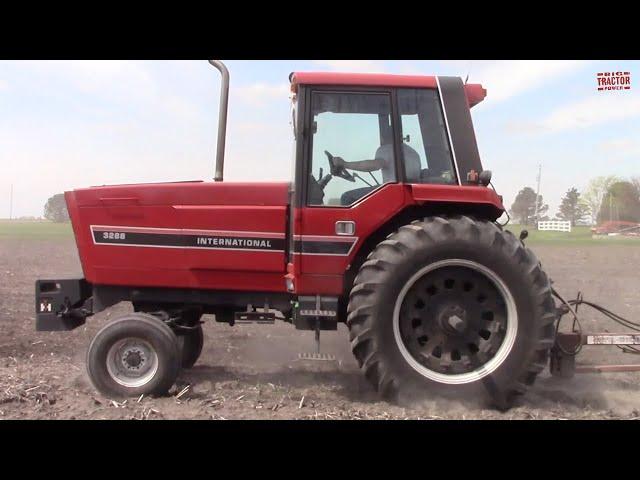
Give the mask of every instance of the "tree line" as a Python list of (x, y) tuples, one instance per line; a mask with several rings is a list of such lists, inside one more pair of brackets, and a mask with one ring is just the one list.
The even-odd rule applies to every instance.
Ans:
[[(619, 221), (640, 222), (640, 177), (635, 177), (628, 179), (622, 179), (616, 176), (600, 176), (591, 180), (582, 193), (575, 187), (570, 188), (564, 195), (555, 217), (558, 220), (570, 221), (572, 225), (588, 223), (593, 224), (599, 224), (606, 221)], [(509, 213), (519, 223), (523, 225), (535, 225), (539, 221), (551, 220), (548, 214), (549, 206), (544, 203), (543, 196), (538, 194), (530, 187), (525, 187), (519, 191)]]
[(53, 196), (48, 199), (44, 207), (44, 218), (56, 223), (68, 222), (70, 218), (68, 212), (65, 199), (64, 194), (60, 193)]

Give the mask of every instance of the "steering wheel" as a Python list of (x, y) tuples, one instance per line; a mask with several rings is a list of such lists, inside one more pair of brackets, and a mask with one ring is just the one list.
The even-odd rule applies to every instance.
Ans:
[(323, 151), (327, 156), (330, 168), (330, 173), (334, 176), (339, 177), (351, 182), (355, 182), (356, 181), (355, 177), (351, 174), (343, 167), (338, 167), (335, 163), (334, 156), (327, 151)]

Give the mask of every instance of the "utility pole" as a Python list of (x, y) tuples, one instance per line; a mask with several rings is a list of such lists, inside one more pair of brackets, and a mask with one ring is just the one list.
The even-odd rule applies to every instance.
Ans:
[(536, 229), (537, 229), (538, 220), (539, 200), (540, 189), (541, 175), (541, 170), (542, 166), (540, 163), (537, 178), (537, 186), (535, 204), (535, 209), (534, 218)]
[(11, 184), (10, 191), (10, 211), (9, 220), (12, 220), (12, 216), (13, 200), (13, 184)]

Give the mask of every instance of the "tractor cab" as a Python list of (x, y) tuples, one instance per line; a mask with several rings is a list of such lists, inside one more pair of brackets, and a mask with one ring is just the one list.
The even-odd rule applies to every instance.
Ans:
[[(331, 205), (338, 206), (349, 206), (382, 186), (399, 181), (402, 177), (409, 183), (425, 183), (456, 184), (455, 169), (437, 93), (433, 90), (406, 89), (398, 92), (400, 125), (394, 125), (391, 95), (379, 92), (345, 91), (327, 91), (319, 90), (312, 93), (309, 116), (309, 130), (307, 163), (308, 173), (307, 204), (315, 206)], [(397, 140), (395, 133), (401, 131)]]
[[(482, 171), (468, 108), (484, 99), (485, 92), (480, 85), (463, 85), (459, 78), (364, 74), (294, 73), (290, 75), (292, 94), (292, 120), (294, 136), (298, 146), (295, 166), (297, 174), (296, 185), (300, 205), (348, 207), (390, 183), (460, 185), (469, 171)], [(457, 156), (454, 148), (452, 130), (460, 151)], [(452, 129), (449, 124), (449, 117), (454, 124)]]

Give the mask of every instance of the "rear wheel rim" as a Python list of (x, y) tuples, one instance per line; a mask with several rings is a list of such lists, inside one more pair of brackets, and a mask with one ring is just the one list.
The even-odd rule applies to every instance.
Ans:
[(407, 363), (423, 377), (440, 383), (456, 385), (476, 382), (496, 370), (507, 358), (515, 342), (518, 324), (517, 311), (512, 294), (500, 277), (495, 272), (476, 262), (460, 259), (448, 259), (431, 264), (421, 269), (410, 278), (401, 291), (396, 302), (393, 315), (394, 336), (400, 352)]
[(145, 340), (138, 338), (124, 338), (114, 343), (108, 351), (106, 361), (107, 370), (112, 380), (121, 385), (128, 388), (136, 388), (141, 387), (149, 383), (155, 376), (157, 372), (159, 363), (156, 351), (150, 343)]

